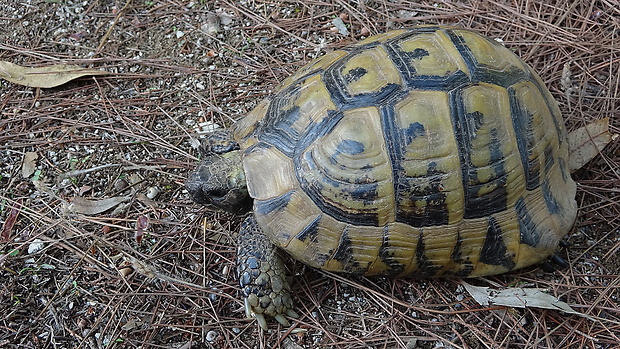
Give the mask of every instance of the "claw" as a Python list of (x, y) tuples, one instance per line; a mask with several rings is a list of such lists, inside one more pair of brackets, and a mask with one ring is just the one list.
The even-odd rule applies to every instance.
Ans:
[(251, 318), (253, 313), (250, 306), (248, 298), (246, 297), (244, 300), (244, 306), (245, 310), (246, 318)]
[(259, 325), (264, 331), (268, 331), (267, 321), (266, 320), (264, 315), (262, 314), (254, 313), (254, 317), (255, 317)]
[(286, 312), (287, 315), (293, 318), (298, 318), (300, 317), (295, 311), (291, 309), (287, 309)]
[(286, 318), (281, 314), (279, 314), (274, 317), (274, 318), (281, 324), (286, 327), (290, 326), (290, 324)]

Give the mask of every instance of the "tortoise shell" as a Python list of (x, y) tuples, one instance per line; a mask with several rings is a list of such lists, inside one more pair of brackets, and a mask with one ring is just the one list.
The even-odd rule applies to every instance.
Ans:
[(576, 215), (575, 186), (567, 167), (568, 146), (565, 127), (557, 104), (537, 74), (508, 49), (469, 30), (439, 26), (425, 26), (373, 36), (315, 60), (284, 81), (273, 94), (233, 126), (233, 135), (243, 151), (243, 162), (256, 220), (271, 241), (297, 259), (315, 268), (363, 275), (474, 276), (495, 274), (535, 264), (550, 256), (571, 227)]

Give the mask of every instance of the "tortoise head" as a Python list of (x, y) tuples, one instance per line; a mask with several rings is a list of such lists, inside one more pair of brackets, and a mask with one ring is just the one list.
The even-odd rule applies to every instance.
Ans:
[(185, 185), (191, 197), (195, 202), (234, 213), (244, 212), (250, 209), (252, 201), (248, 193), (239, 145), (234, 141), (229, 131), (215, 131), (207, 136), (200, 149), (204, 158), (188, 179)]

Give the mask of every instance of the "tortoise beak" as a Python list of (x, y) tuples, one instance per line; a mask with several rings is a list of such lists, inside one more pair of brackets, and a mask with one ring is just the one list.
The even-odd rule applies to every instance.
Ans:
[(192, 200), (199, 204), (233, 213), (246, 212), (251, 208), (252, 202), (251, 198), (247, 194), (247, 192), (236, 190), (222, 186), (217, 186), (205, 180), (204, 174), (196, 170), (189, 178), (186, 182), (185, 186)]

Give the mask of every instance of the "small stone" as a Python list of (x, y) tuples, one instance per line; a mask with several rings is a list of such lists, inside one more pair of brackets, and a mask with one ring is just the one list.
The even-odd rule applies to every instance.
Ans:
[(32, 254), (37, 252), (43, 248), (44, 247), (44, 243), (43, 240), (39, 239), (34, 239), (32, 243), (28, 245), (28, 254)]
[(220, 17), (216, 14), (212, 12), (211, 12), (207, 14), (206, 22), (202, 25), (201, 24), (201, 29), (204, 31), (208, 34), (213, 35), (217, 33), (217, 32), (221, 30), (220, 24), (221, 22)]
[(153, 198), (157, 197), (160, 192), (159, 188), (157, 187), (150, 187), (147, 192), (146, 196), (150, 199), (155, 199)]
[(114, 189), (118, 191), (121, 191), (125, 190), (128, 186), (128, 184), (126, 180), (121, 178), (122, 179), (117, 179), (114, 183)]
[(216, 331), (211, 330), (213, 331), (208, 331), (206, 335), (206, 339), (208, 342), (212, 342), (216, 340), (219, 335), (220, 334)]

